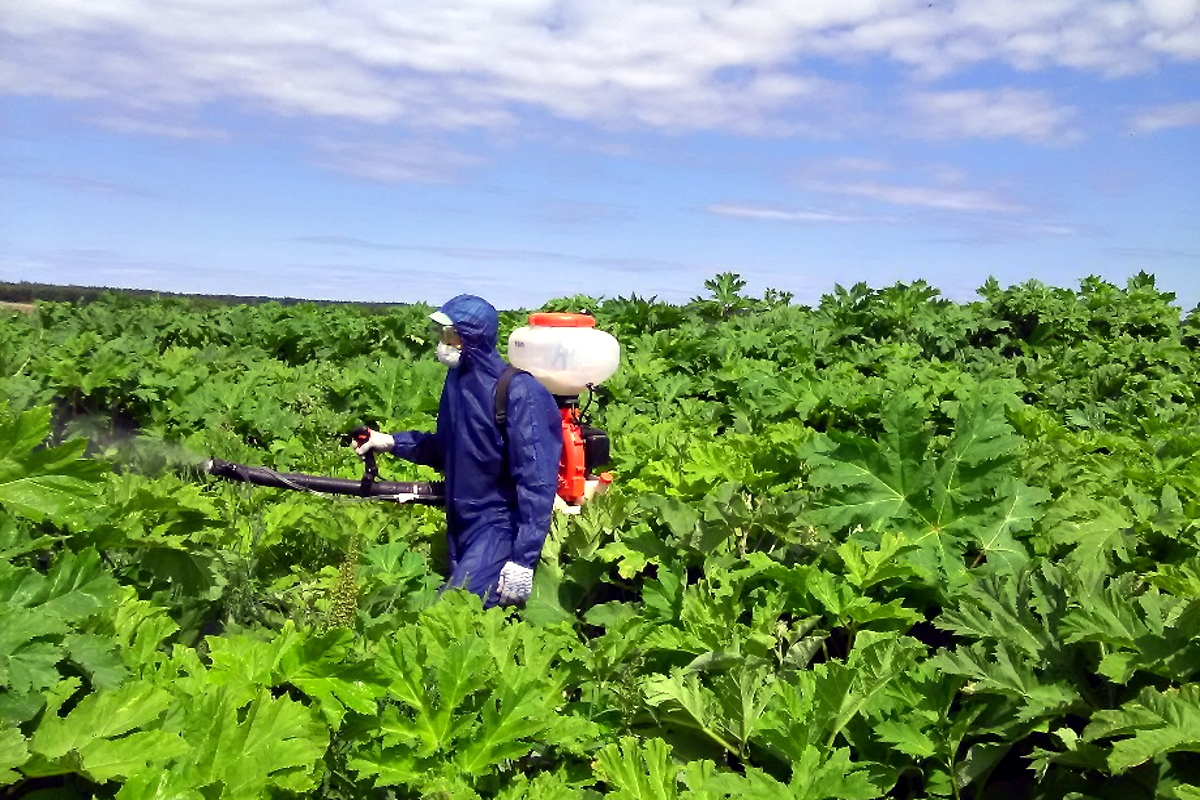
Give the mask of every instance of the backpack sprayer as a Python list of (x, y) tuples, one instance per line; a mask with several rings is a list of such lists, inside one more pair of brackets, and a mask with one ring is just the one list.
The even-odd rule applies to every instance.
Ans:
[[(567, 513), (579, 513), (581, 505), (596, 494), (605, 492), (613, 480), (611, 473), (596, 471), (610, 462), (609, 438), (605, 432), (585, 424), (578, 397), (584, 389), (592, 390), (615, 372), (619, 363), (620, 349), (618, 342), (609, 334), (595, 329), (595, 319), (589, 315), (565, 313), (536, 313), (529, 316), (529, 325), (513, 331), (509, 339), (509, 357), (513, 366), (532, 375), (552, 393), (558, 405), (562, 422), (563, 446), (559, 469), (556, 508)], [(497, 398), (497, 409), (501, 407), (501, 398)]]
[[(592, 390), (616, 371), (621, 350), (614, 336), (596, 329), (594, 318), (586, 314), (536, 313), (529, 316), (529, 324), (513, 331), (509, 339), (509, 358), (512, 364), (498, 380), (495, 398), (495, 419), (507, 447), (507, 386), (513, 375), (521, 371), (532, 375), (555, 396), (562, 422), (563, 447), (559, 470), (556, 510), (577, 514), (588, 499), (607, 490), (613, 479), (612, 473), (596, 471), (610, 462), (609, 438), (605, 432), (586, 424), (578, 399), (584, 389)], [(280, 473), (268, 468), (247, 466), (213, 458), (204, 467), (209, 474), (229, 480), (320, 494), (336, 494), (408, 504), (445, 505), (445, 487), (443, 482), (400, 482), (380, 481), (374, 452), (363, 455), (364, 473), (359, 480), (294, 473)], [(344, 438), (348, 444), (361, 445), (367, 441), (370, 431), (361, 425)]]

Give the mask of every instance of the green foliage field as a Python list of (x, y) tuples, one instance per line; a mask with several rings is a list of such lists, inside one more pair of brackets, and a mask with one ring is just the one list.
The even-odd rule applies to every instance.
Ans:
[[(557, 516), (527, 609), (484, 611), (473, 595), (439, 594), (443, 512), (220, 483), (198, 469), (208, 455), (290, 471), (358, 478), (362, 467), (338, 436), (364, 420), (384, 429), (432, 428), (443, 370), (433, 359), (424, 306), (384, 310), (307, 304), (222, 305), (111, 295), (83, 304), (41, 302), (34, 313), (0, 312), (0, 788), (0, 794), (49, 798), (448, 798), (665, 800), (939, 798), (1200, 800), (1200, 312), (1185, 314), (1143, 274), (1122, 288), (1091, 278), (1075, 289), (987, 283), (974, 303), (949, 302), (928, 284), (838, 288), (810, 309), (778, 291), (750, 298), (738, 275), (718, 275), (684, 306), (643, 298), (561, 298), (545, 310), (589, 310), (623, 345), (622, 369), (591, 398), (592, 421), (611, 432), (616, 486), (577, 517)], [(380, 465), (387, 480), (425, 480), (433, 473), (389, 459)], [(503, 341), (525, 312), (503, 314)]]

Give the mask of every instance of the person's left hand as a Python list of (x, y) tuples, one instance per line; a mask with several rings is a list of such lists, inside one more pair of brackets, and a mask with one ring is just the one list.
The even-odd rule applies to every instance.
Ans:
[(503, 606), (524, 604), (531, 595), (534, 570), (510, 561), (501, 570), (497, 587), (499, 604)]
[(363, 456), (372, 451), (386, 452), (391, 450), (395, 443), (392, 435), (379, 432), (368, 428), (368, 438), (361, 444), (355, 446), (355, 451), (359, 456)]

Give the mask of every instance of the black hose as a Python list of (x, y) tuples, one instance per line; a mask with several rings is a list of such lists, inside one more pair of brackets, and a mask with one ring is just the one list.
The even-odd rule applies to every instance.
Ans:
[(375, 481), (367, 482), (357, 479), (347, 479), (295, 473), (280, 473), (266, 467), (252, 467), (213, 458), (205, 466), (207, 472), (220, 478), (263, 486), (328, 494), (336, 494), (370, 498), (394, 500), (398, 502), (431, 505), (445, 505), (444, 482), (407, 482)]

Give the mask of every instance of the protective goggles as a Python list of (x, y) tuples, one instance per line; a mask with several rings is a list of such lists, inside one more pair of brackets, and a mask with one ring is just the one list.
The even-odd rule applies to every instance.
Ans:
[(452, 325), (446, 325), (435, 321), (430, 324), (431, 333), (443, 344), (458, 347), (462, 347), (462, 340), (456, 328)]

